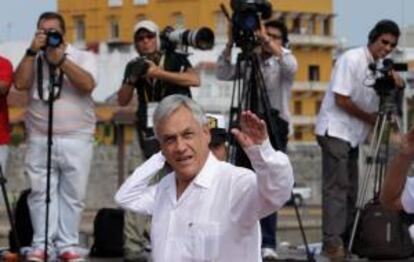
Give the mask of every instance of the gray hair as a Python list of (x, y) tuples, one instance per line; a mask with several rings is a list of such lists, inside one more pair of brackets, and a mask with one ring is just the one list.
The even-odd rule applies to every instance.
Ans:
[(157, 132), (157, 127), (160, 122), (165, 118), (169, 116), (179, 108), (183, 106), (190, 110), (195, 120), (202, 126), (208, 123), (207, 117), (206, 117), (204, 112), (201, 106), (197, 104), (194, 100), (186, 96), (176, 94), (178, 95), (171, 95), (164, 98), (159, 104), (155, 110), (153, 117), (154, 128), (154, 132), (157, 139), (159, 139)]

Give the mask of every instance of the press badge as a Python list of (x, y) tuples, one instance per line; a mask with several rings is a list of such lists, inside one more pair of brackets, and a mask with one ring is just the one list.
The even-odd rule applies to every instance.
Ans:
[(159, 103), (157, 102), (149, 102), (147, 105), (147, 128), (153, 128), (153, 117), (155, 110)]

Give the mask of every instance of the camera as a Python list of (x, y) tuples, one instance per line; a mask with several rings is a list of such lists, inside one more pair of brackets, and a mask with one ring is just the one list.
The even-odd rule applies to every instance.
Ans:
[(46, 32), (46, 45), (45, 47), (57, 48), (58, 47), (63, 43), (63, 37), (61, 33), (56, 30), (50, 30)]
[(253, 49), (258, 43), (255, 35), (255, 31), (260, 30), (261, 25), (260, 20), (259, 13), (262, 19), (269, 19), (272, 14), (272, 7), (271, 3), (267, 0), (231, 0), (231, 7), (233, 11), (232, 19), (232, 24), (233, 40), (237, 46), (243, 49)]
[(379, 67), (374, 63), (369, 64), (369, 68), (372, 73), (374, 77), (375, 82), (373, 85), (373, 87), (377, 93), (381, 96), (382, 95), (386, 95), (391, 92), (395, 89), (395, 85), (393, 77), (391, 75), (392, 70), (396, 71), (400, 71), (400, 72), (408, 70), (408, 65), (405, 63), (396, 63), (391, 59), (387, 58), (382, 61), (382, 65)]
[(150, 66), (145, 57), (139, 57), (132, 59), (127, 65), (124, 74), (123, 83), (125, 83), (131, 85), (135, 85), (138, 81), (141, 78), (147, 73)]
[(184, 29), (180, 29), (174, 30), (172, 27), (168, 26), (162, 32), (160, 36), (161, 40), (161, 48), (164, 50), (168, 50), (172, 51), (176, 49), (177, 45), (188, 47), (189, 46), (202, 50), (208, 50), (213, 48), (215, 39), (213, 31), (207, 27), (202, 27), (195, 30)]

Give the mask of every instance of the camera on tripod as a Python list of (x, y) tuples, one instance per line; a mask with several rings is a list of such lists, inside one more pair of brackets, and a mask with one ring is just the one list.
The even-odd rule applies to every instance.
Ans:
[(207, 27), (202, 27), (194, 30), (184, 29), (180, 29), (174, 30), (174, 28), (168, 25), (161, 33), (160, 37), (161, 41), (161, 49), (169, 51), (173, 51), (179, 46), (186, 48), (190, 46), (202, 50), (208, 50), (213, 48), (215, 39), (213, 31)]
[[(262, 19), (269, 19), (272, 14), (272, 7), (271, 3), (267, 0), (231, 0), (231, 7), (233, 11), (232, 19), (232, 34), (233, 40), (238, 47), (245, 51), (252, 49), (259, 44), (255, 35), (255, 31), (260, 30), (261, 25), (260, 20)], [(260, 19), (259, 14), (261, 14), (261, 19)]]
[(45, 48), (47, 47), (56, 48), (60, 46), (63, 42), (63, 37), (61, 33), (56, 30), (52, 29), (46, 32), (46, 43)]
[(374, 82), (373, 87), (379, 96), (387, 96), (395, 94), (395, 81), (392, 76), (391, 71), (398, 71), (400, 72), (409, 70), (406, 63), (396, 63), (391, 59), (388, 58), (383, 60), (382, 65), (379, 69), (375, 63), (370, 63), (369, 68), (374, 76), (375, 84)]

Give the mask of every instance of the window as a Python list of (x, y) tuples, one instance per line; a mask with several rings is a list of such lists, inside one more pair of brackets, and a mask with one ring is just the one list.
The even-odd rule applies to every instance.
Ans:
[(291, 31), (292, 33), (296, 33), (296, 34), (300, 33), (301, 23), (300, 17), (295, 17), (297, 18), (294, 18), (292, 26), (292, 30)]
[(136, 21), (137, 23), (141, 21), (148, 19), (147, 18), (145, 14), (138, 14), (136, 17)]
[(310, 18), (307, 22), (307, 34), (315, 34), (315, 22), (313, 18)]
[(294, 114), (297, 115), (301, 115), (302, 113), (302, 102), (297, 100), (298, 101), (294, 101)]
[(119, 33), (119, 22), (116, 20), (111, 20), (110, 23), (110, 32), (109, 39), (119, 39), (120, 34)]
[(122, 0), (108, 0), (108, 6), (111, 7), (117, 7), (122, 6), (123, 2)]
[(84, 42), (85, 40), (85, 25), (84, 18), (82, 17), (75, 17), (74, 20), (74, 24), (75, 42)]
[(330, 18), (328, 17), (322, 20), (323, 33), (326, 37), (327, 36), (331, 35), (331, 29)]
[(136, 5), (144, 5), (148, 4), (148, 0), (133, 0), (133, 4)]
[(173, 20), (171, 24), (175, 26), (173, 27), (176, 29), (184, 29), (185, 27), (185, 21), (184, 16), (180, 13), (174, 13), (172, 16), (172, 20)]
[(297, 140), (302, 140), (303, 138), (303, 131), (301, 130), (296, 130), (295, 128), (294, 133), (294, 139)]
[(311, 81), (319, 81), (320, 79), (320, 69), (319, 65), (309, 65), (308, 70), (308, 80)]

